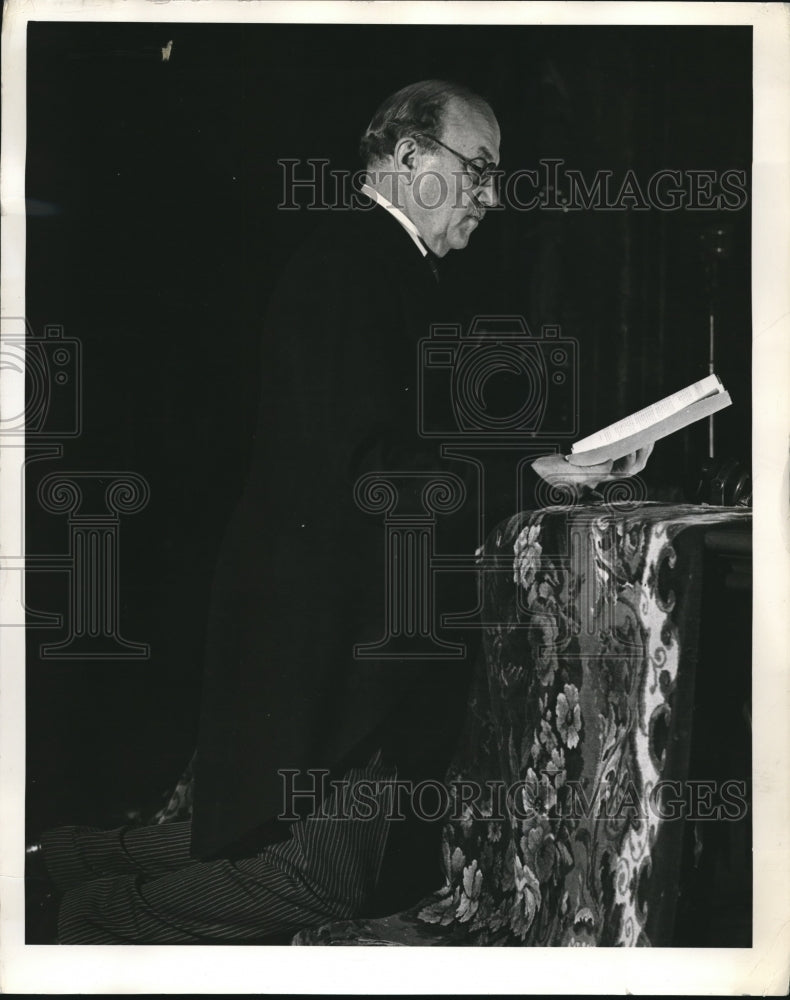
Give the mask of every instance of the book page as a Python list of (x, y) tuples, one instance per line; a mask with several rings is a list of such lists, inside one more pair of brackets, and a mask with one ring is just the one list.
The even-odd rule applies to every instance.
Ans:
[(707, 396), (656, 422), (652, 422), (646, 427), (635, 433), (617, 437), (614, 441), (578, 452), (571, 453), (566, 460), (577, 466), (587, 467), (608, 461), (615, 461), (650, 445), (731, 405), (732, 401), (729, 392), (723, 391)]
[(712, 374), (699, 381), (578, 441), (572, 447), (572, 453), (577, 453), (610, 444), (622, 438), (636, 434), (665, 419), (679, 412), (689, 405), (706, 397), (723, 391), (723, 386), (717, 375)]

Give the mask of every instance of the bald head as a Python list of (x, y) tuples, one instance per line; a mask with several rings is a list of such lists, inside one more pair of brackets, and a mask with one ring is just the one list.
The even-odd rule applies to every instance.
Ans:
[(452, 249), (463, 249), (488, 209), (497, 203), (493, 184), (485, 172), (499, 163), (500, 130), (494, 112), (485, 100), (466, 88), (441, 81), (424, 81), (405, 88), (390, 97), (379, 108), (362, 138), (361, 151), (366, 166), (369, 183), (404, 212), (417, 228), (428, 247), (440, 258)]
[(493, 117), (493, 111), (484, 99), (462, 85), (440, 80), (426, 80), (406, 86), (389, 97), (378, 108), (361, 139), (360, 152), (363, 162), (367, 166), (378, 163), (392, 154), (397, 141), (406, 134), (425, 133), (442, 137), (446, 115), (450, 107), (469, 107)]

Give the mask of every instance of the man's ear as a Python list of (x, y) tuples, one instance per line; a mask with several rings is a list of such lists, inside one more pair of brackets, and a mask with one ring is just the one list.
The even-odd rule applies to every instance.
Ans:
[(414, 139), (410, 137), (404, 137), (397, 142), (393, 151), (393, 156), (397, 170), (412, 171), (416, 168), (416, 162), (419, 151), (416, 143)]

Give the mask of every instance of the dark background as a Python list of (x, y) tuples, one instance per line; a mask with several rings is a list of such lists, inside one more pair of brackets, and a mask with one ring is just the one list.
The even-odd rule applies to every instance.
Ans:
[[(205, 621), (212, 570), (226, 520), (242, 491), (256, 411), (260, 320), (280, 264), (322, 218), (319, 212), (280, 212), (281, 158), (324, 157), (337, 169), (357, 170), (357, 140), (382, 98), (407, 83), (428, 77), (455, 78), (487, 96), (500, 119), (503, 168), (536, 167), (540, 158), (557, 157), (589, 178), (604, 168), (620, 179), (630, 167), (644, 183), (658, 169), (751, 170), (751, 28), (577, 28), (31, 23), (28, 36), (27, 310), (34, 332), (56, 323), (83, 345), (83, 429), (57, 462), (41, 461), (28, 468), (28, 552), (66, 552), (66, 518), (42, 513), (34, 495), (40, 477), (57, 470), (135, 471), (151, 484), (150, 503), (121, 522), (121, 635), (151, 644), (150, 658), (142, 661), (43, 661), (38, 646), (63, 638), (56, 630), (28, 630), (28, 822), (31, 833), (61, 822), (111, 823), (156, 808), (190, 756), (196, 734)], [(450, 253), (442, 267), (461, 322), (475, 313), (522, 313), (534, 330), (551, 323), (581, 343), (582, 434), (706, 375), (710, 289), (700, 240), (712, 227), (728, 227), (727, 254), (719, 265), (717, 370), (736, 403), (716, 420), (720, 455), (750, 459), (750, 207), (735, 211), (491, 212), (464, 253)], [(707, 445), (704, 424), (658, 443), (646, 476), (655, 498), (689, 498)], [(28, 576), (27, 604), (38, 611), (64, 611), (64, 574), (39, 572)], [(172, 58), (164, 63), (159, 50), (172, 38)]]

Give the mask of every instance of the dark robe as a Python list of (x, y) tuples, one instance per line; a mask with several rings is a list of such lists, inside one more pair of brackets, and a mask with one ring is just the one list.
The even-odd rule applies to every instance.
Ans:
[(255, 831), (266, 836), (283, 804), (283, 782), (278, 769), (337, 768), (362, 749), (384, 742), (401, 775), (442, 777), (456, 724), (460, 724), (468, 667), (465, 663), (354, 660), (354, 643), (374, 642), (384, 635), (384, 532), (382, 516), (363, 512), (354, 500), (354, 483), (367, 471), (441, 469), (437, 445), (417, 435), (418, 341), (429, 334), (429, 322), (442, 319), (440, 289), (428, 263), (402, 226), (384, 209), (369, 202), (366, 208), (332, 214), (288, 265), (271, 299), (263, 331), (261, 409), (247, 491), (230, 525), (218, 565), (210, 615), (202, 711), (196, 767), (192, 854), (200, 859), (225, 854)]

